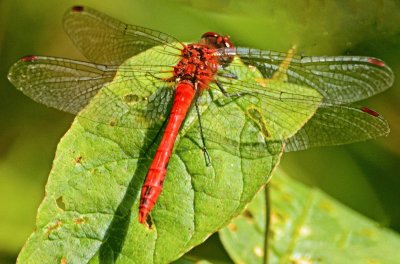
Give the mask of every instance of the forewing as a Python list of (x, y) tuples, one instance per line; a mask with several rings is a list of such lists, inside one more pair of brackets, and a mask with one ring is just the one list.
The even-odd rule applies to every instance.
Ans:
[(286, 141), (285, 151), (287, 152), (308, 149), (314, 147), (338, 145), (344, 144), (376, 138), (382, 136), (387, 136), (390, 130), (386, 121), (375, 112), (366, 108), (362, 108), (353, 106), (333, 106), (321, 106), (311, 119), (306, 123), (304, 127), (293, 136)]
[(127, 59), (154, 46), (161, 45), (170, 45), (174, 42), (179, 42), (174, 38), (161, 32), (137, 26), (126, 24), (93, 9), (88, 7), (75, 6), (68, 10), (64, 16), (64, 28), (72, 40), (86, 58), (93, 62), (108, 65), (119, 65)]
[[(169, 87), (171, 83), (162, 80), (172, 76), (172, 67), (180, 57), (176, 54), (171, 57), (170, 52), (177, 50), (168, 46), (160, 47), (151, 50), (146, 53), (147, 59), (133, 59), (129, 63), (119, 66), (109, 66), (60, 58), (36, 56), (29, 56), (21, 59), (10, 68), (8, 78), (15, 87), (34, 100), (54, 108), (74, 114), (78, 114), (98, 92), (102, 88), (107, 90), (102, 94), (108, 94), (109, 98), (98, 105), (98, 115), (90, 117), (93, 121), (108, 123), (126, 110), (121, 104), (127, 106), (136, 101), (147, 100), (149, 107), (155, 102), (151, 96), (156, 90), (155, 86), (160, 87), (160, 82)], [(126, 89), (124, 96), (116, 95), (108, 84), (114, 80), (115, 85), (119, 83)], [(162, 107), (163, 103), (158, 103), (158, 106), (154, 105), (154, 109)], [(118, 69), (118, 79), (114, 79)], [(154, 65), (155, 60), (159, 65)], [(145, 124), (135, 124), (140, 126)]]
[(117, 67), (107, 66), (61, 58), (38, 56), (29, 56), (21, 59), (11, 67), (8, 74), (8, 78), (15, 87), (34, 100), (38, 102), (57, 109), (74, 114), (76, 114), (87, 105), (90, 100), (98, 91), (105, 84), (111, 81), (115, 75)]
[(263, 50), (244, 48), (237, 48), (229, 52), (239, 55), (244, 63), (255, 67), (261, 72), (264, 78), (272, 78), (276, 72), (283, 71), (286, 76), (286, 82), (310, 87), (318, 91), (324, 98), (324, 103), (337, 104), (345, 104), (362, 100), (385, 90), (393, 84), (394, 78), (392, 70), (382, 61), (376, 58), (357, 56), (304, 56), (292, 55), (285, 53)]

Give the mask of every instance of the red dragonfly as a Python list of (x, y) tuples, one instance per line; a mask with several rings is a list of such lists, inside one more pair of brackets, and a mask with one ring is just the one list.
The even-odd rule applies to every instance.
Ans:
[[(294, 151), (317, 146), (337, 145), (386, 135), (389, 131), (386, 121), (370, 108), (349, 105), (383, 91), (392, 85), (394, 78), (392, 71), (384, 62), (376, 58), (356, 56), (317, 57), (296, 56), (294, 50), (284, 53), (248, 48), (234, 47), (229, 37), (210, 32), (203, 34), (199, 42), (194, 44), (185, 44), (166, 34), (153, 30), (123, 23), (88, 7), (75, 6), (64, 15), (64, 26), (72, 40), (90, 62), (43, 56), (28, 56), (21, 59), (11, 67), (8, 78), (24, 94), (41, 103), (77, 115), (101, 89), (106, 89), (118, 72), (125, 76), (125, 81), (134, 80), (130, 100), (136, 100), (138, 94), (147, 100), (147, 114), (140, 114), (140, 108), (134, 114), (147, 120), (139, 122), (139, 118), (127, 126), (145, 128), (162, 118), (167, 121), (163, 134), (142, 187), (139, 211), (139, 222), (144, 223), (160, 195), (171, 154), (182, 124), (190, 111), (196, 111), (200, 129), (200, 148), (204, 154), (208, 166), (212, 161), (207, 151), (207, 144), (213, 142), (225, 147), (232, 145), (236, 148), (246, 146), (248, 155), (262, 155), (274, 139), (285, 144), (285, 151)], [(238, 100), (246, 100), (255, 107), (247, 109), (247, 116), (256, 123), (256, 127), (264, 137), (260, 142), (240, 142), (228, 133), (238, 124), (229, 124), (230, 131), (223, 133), (219, 130), (206, 127), (205, 123), (211, 124), (212, 120), (203, 121), (199, 105), (203, 96), (213, 91), (220, 94), (225, 102), (234, 102)], [(164, 65), (150, 65), (142, 64), (123, 66), (124, 61), (155, 46), (167, 47), (158, 51), (160, 56), (168, 58)], [(131, 101), (114, 95), (110, 90), (110, 104), (115, 104), (113, 113), (105, 113), (99, 105), (99, 121), (106, 115), (110, 117), (124, 114), (124, 104)], [(251, 70), (259, 70), (263, 76), (258, 80), (241, 79), (234, 69), (240, 67), (234, 57), (238, 57)], [(319, 108), (314, 114), (305, 118), (306, 124), (292, 124), (290, 115), (307, 115), (301, 111), (309, 106)], [(150, 91), (148, 82), (140, 81), (150, 77), (160, 80), (168, 89), (157, 87)], [(275, 110), (288, 114), (287, 120), (278, 120)], [(268, 80), (279, 80), (283, 87), (274, 87)], [(284, 132), (297, 125), (297, 134)], [(220, 110), (215, 110), (216, 115), (230, 115)], [(211, 97), (211, 102), (221, 101), (221, 97), (215, 99)], [(263, 115), (274, 121), (264, 121)], [(321, 94), (321, 99), (312, 95)], [(245, 155), (242, 148), (240, 155)]]

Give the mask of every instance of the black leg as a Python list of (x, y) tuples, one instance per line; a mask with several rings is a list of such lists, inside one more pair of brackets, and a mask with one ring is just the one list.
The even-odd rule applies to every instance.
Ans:
[(203, 128), (202, 126), (200, 113), (198, 103), (198, 98), (200, 97), (197, 97), (195, 101), (195, 106), (198, 118), (200, 130), (200, 134), (202, 143), (202, 148), (206, 164), (207, 167), (211, 165), (211, 159), (206, 147), (205, 142), (205, 140), (203, 132)]
[(250, 93), (245, 92), (241, 93), (229, 93), (225, 90), (223, 86), (219, 81), (216, 80), (214, 81), (220, 90), (224, 95), (224, 96), (232, 98), (239, 97), (249, 94)]
[(238, 78), (236, 74), (230, 72), (225, 70), (225, 72), (219, 73), (218, 76), (223, 77), (229, 79), (233, 79), (237, 80)]

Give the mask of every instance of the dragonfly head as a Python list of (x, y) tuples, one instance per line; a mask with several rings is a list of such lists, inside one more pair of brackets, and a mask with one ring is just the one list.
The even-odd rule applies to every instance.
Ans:
[[(207, 32), (202, 35), (202, 36), (199, 42), (199, 44), (205, 45), (211, 48), (217, 49), (226, 48), (233, 48), (234, 46), (232, 42), (231, 41), (229, 36), (223, 36), (217, 33), (213, 32)], [(218, 59), (218, 60), (220, 64), (225, 67), (229, 65), (232, 61), (233, 60), (233, 56), (223, 56)]]

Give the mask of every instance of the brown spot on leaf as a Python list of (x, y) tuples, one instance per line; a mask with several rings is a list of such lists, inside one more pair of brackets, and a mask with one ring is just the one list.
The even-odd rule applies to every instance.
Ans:
[(62, 257), (60, 263), (61, 264), (67, 264), (67, 260), (66, 257)]
[(332, 207), (331, 203), (330, 203), (327, 201), (323, 201), (321, 202), (320, 202), (318, 207), (323, 210), (327, 212), (327, 213), (331, 213), (333, 211), (333, 207)]
[(75, 219), (74, 222), (78, 225), (85, 223), (85, 219), (80, 217), (80, 218)]
[(112, 128), (113, 127), (117, 125), (117, 120), (113, 119), (111, 120), (110, 120), (109, 124)]
[(80, 164), (82, 159), (82, 156), (79, 156), (75, 158), (75, 162), (76, 164)]
[(46, 234), (48, 236), (55, 230), (59, 228), (62, 224), (63, 223), (59, 220), (57, 220), (55, 224), (49, 227), (48, 228)]
[(248, 210), (245, 210), (243, 213), (243, 215), (244, 217), (250, 219), (248, 220), (253, 220), (254, 218), (253, 214)]

